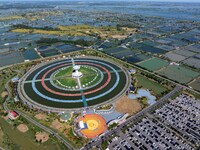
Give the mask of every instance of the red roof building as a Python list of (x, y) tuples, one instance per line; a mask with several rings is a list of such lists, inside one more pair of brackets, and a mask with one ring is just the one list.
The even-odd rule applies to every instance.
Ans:
[(10, 116), (8, 117), (12, 120), (16, 119), (19, 115), (16, 111), (10, 111), (8, 116)]

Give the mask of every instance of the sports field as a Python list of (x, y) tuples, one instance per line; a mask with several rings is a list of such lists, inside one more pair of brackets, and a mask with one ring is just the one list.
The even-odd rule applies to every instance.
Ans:
[(78, 120), (78, 122), (83, 121), (87, 126), (87, 128), (82, 130), (81, 129), (81, 133), (87, 137), (88, 138), (95, 138), (106, 131), (107, 129), (106, 121), (101, 115), (93, 114), (88, 114), (83, 117), (80, 117)]
[(168, 65), (170, 65), (168, 64), (170, 63), (165, 60), (158, 58), (151, 58), (153, 59), (149, 59), (149, 60), (138, 63), (139, 66), (146, 69), (151, 71), (155, 71), (160, 69)]
[(158, 73), (161, 75), (166, 76), (167, 78), (171, 79), (180, 83), (187, 83), (198, 76), (200, 73), (198, 72), (196, 72), (183, 66), (170, 65), (168, 66), (164, 69), (157, 72)]

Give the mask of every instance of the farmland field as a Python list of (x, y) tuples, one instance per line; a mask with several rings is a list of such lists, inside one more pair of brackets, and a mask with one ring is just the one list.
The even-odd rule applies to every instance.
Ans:
[(196, 54), (196, 53), (186, 50), (178, 50), (174, 51), (174, 53), (187, 57), (190, 57)]
[(158, 71), (159, 74), (165, 76), (170, 79), (171, 79), (180, 83), (187, 83), (198, 76), (200, 73), (198, 72), (196, 72), (183, 66), (169, 65), (171, 66), (167, 66), (165, 69)]
[(184, 60), (185, 58), (186, 60), (186, 57), (175, 53), (170, 53), (172, 52), (165, 54), (164, 56), (167, 58), (172, 61), (179, 62)]
[(120, 47), (119, 47), (117, 48), (115, 48), (105, 49), (104, 52), (110, 54), (114, 53), (123, 52), (128, 49)]
[(27, 60), (25, 59), (32, 60), (40, 58), (40, 57), (36, 52), (35, 50), (25, 50), (27, 51), (23, 52), (24, 59)]
[(137, 54), (130, 56), (126, 56), (125, 59), (126, 60), (131, 63), (137, 63), (147, 59), (150, 59), (151, 57), (152, 56), (148, 55), (137, 53), (139, 54)]
[(99, 27), (95, 27), (87, 25), (75, 25), (71, 26), (57, 26), (57, 28), (56, 29), (48, 30), (45, 28), (40, 29), (36, 28), (29, 28), (23, 27), (17, 28), (12, 30), (12, 32), (24, 33), (28, 33), (43, 34), (53, 35), (66, 36), (64, 35), (73, 36), (94, 36), (98, 35), (103, 38), (106, 37), (118, 38), (119, 37), (127, 37), (130, 33), (135, 31), (135, 29), (133, 28), (129, 28), (125, 29), (123, 28), (120, 30), (116, 30), (118, 29), (114, 26), (108, 26), (110, 27), (105, 26)]
[(142, 87), (141, 86), (146, 89), (152, 90), (155, 95), (161, 94), (163, 92), (167, 90), (167, 88), (166, 88), (160, 84), (153, 81), (143, 76), (139, 75), (135, 75), (137, 82), (136, 86), (138, 87)]
[(159, 58), (152, 58), (152, 59), (142, 62), (138, 63), (139, 66), (143, 68), (147, 69), (151, 71), (155, 71), (159, 69), (168, 65), (170, 64), (166, 61)]
[(10, 65), (23, 62), (24, 60), (24, 58), (21, 52), (17, 51), (15, 52), (8, 53), (2, 54), (0, 56), (0, 66)]
[(138, 48), (143, 51), (148, 52), (155, 54), (159, 53), (157, 54), (163, 54), (167, 52), (167, 51), (154, 47), (146, 45), (145, 45), (141, 47)]
[(183, 63), (188, 65), (189, 66), (190, 66), (200, 69), (200, 59), (193, 58), (189, 58), (185, 60), (184, 59)]
[(200, 76), (198, 79), (194, 80), (195, 81), (191, 83), (190, 86), (194, 89), (198, 91), (200, 91)]
[(46, 57), (52, 56), (60, 54), (60, 52), (58, 50), (54, 49), (47, 49), (49, 50), (45, 50), (40, 52), (41, 54), (41, 56)]
[(200, 44), (196, 44), (191, 46), (186, 47), (187, 50), (194, 52), (200, 53)]
[(137, 54), (135, 52), (130, 50), (125, 50), (127, 51), (121, 51), (117, 53), (114, 53), (113, 55), (118, 58), (121, 58), (129, 56), (134, 56)]

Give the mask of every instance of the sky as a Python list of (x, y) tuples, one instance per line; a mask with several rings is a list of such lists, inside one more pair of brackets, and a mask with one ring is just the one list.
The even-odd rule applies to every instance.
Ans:
[[(170, 2), (168, 1), (173, 2), (200, 2), (200, 0), (102, 0), (105, 1), (153, 1), (166, 2)], [(100, 0), (0, 0), (1, 1), (102, 1)]]
[(17, 1), (99, 1), (97, 2), (102, 1), (125, 1), (123, 2), (128, 1), (130, 1), (128, 2), (133, 1), (133, 2), (136, 1), (149, 1), (164, 2), (200, 2), (200, 0), (0, 0), (1, 1), (14, 1), (12, 2)]

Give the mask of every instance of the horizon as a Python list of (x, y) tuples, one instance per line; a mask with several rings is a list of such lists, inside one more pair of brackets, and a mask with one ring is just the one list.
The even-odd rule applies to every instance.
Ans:
[(63, 1), (64, 3), (64, 1), (69, 2), (75, 2), (73, 1), (80, 2), (84, 2), (82, 1), (89, 2), (100, 2), (103, 1), (101, 2), (105, 1), (103, 2), (108, 1), (106, 2), (111, 1), (115, 2), (113, 1), (126, 2), (167, 2), (174, 3), (172, 2), (177, 3), (177, 2), (182, 3), (200, 3), (200, 0), (190, 0), (192, 1), (184, 0), (0, 0), (0, 2), (9, 2), (7, 1), (12, 2), (35, 2), (33, 1), (37, 2), (41, 2), (45, 1), (54, 2), (58, 1), (61, 2)]

